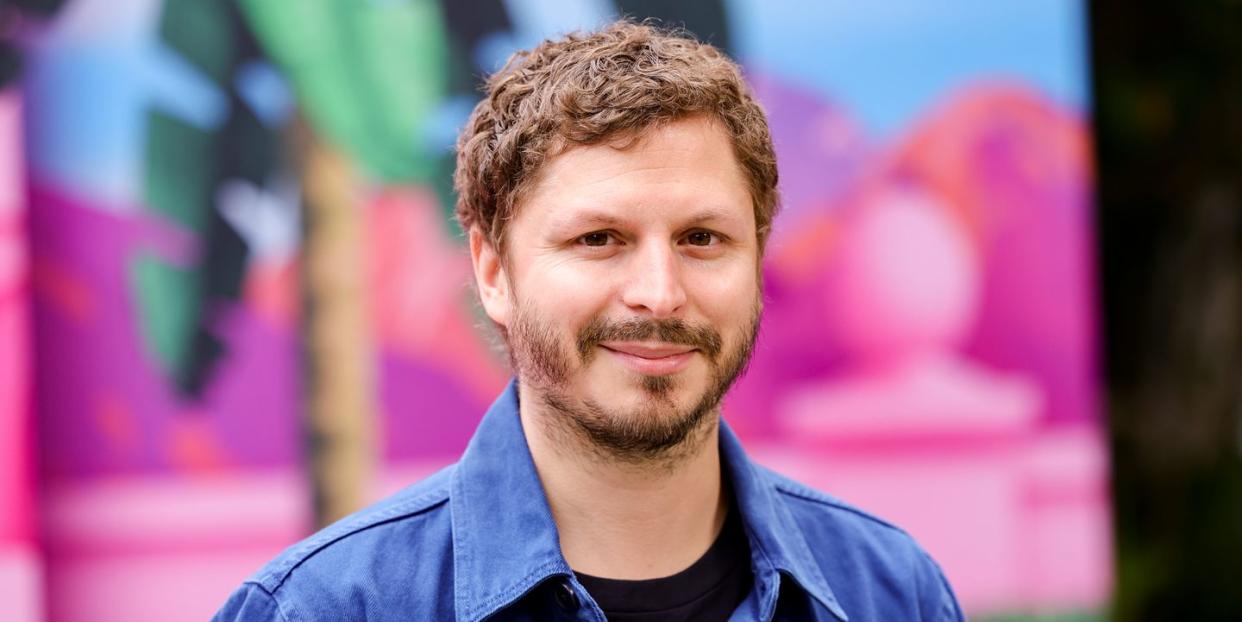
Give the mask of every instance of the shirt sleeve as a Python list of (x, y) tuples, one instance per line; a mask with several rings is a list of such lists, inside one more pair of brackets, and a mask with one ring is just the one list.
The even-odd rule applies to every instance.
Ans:
[(941, 579), (942, 590), (941, 591), (941, 600), (942, 614), (940, 619), (949, 622), (965, 622), (965, 618), (958, 602), (947, 581), (942, 574)]
[(927, 589), (922, 608), (924, 619), (936, 622), (966, 622), (959, 604), (947, 579), (937, 563), (924, 553), (924, 558), (930, 574), (930, 589)]
[(235, 591), (212, 619), (212, 622), (288, 622), (274, 597), (260, 586), (254, 583), (246, 582)]

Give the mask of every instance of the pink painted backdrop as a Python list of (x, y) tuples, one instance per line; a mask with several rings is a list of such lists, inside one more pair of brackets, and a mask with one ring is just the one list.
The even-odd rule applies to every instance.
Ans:
[[(612, 16), (622, 3), (508, 1), (493, 14), (465, 14), (442, 2), (364, 3), (350, 10), (311, 1), (289, 16), (279, 3), (197, 3), (167, 0), (71, 0), (25, 40), (25, 158), (17, 157), (16, 100), (0, 99), (0, 401), (0, 473), (0, 502), (18, 509), (0, 516), (0, 587), (26, 599), (35, 618), (44, 589), (49, 620), (203, 620), (247, 574), (310, 528), (299, 419), (304, 404), (299, 340), (300, 174), (288, 151), (294, 119), (302, 118), (351, 160), (369, 242), (363, 250), (376, 360), (382, 471), (376, 497), (454, 460), (507, 375), (471, 299), (469, 259), (449, 215), (453, 137), (477, 96), (473, 81), (516, 47)], [(1102, 613), (1112, 586), (1106, 454), (1098, 400), (1083, 5), (1070, 0), (1000, 8), (957, 0), (940, 3), (895, 2), (883, 13), (845, 4), (739, 1), (698, 3), (682, 17), (738, 57), (771, 119), (784, 201), (764, 265), (766, 318), (753, 365), (725, 404), (725, 416), (759, 460), (907, 527), (940, 561), (971, 615)], [(23, 467), (33, 459), (25, 429), (31, 396), (37, 404), (38, 512)], [(4, 572), (46, 566), (46, 586), (22, 588)], [(2, 547), (32, 549), (37, 523), (41, 548), (7, 567)], [(335, 35), (309, 41), (299, 19), (317, 19)]]
[(31, 622), (42, 619), (42, 564), (38, 553), (35, 524), (32, 423), (33, 419), (29, 299), (29, 250), (25, 236), (26, 214), (23, 178), (21, 115), (21, 97), (17, 89), (0, 90), (0, 506), (0, 571), (0, 599), (6, 603), (7, 617), (17, 622)]

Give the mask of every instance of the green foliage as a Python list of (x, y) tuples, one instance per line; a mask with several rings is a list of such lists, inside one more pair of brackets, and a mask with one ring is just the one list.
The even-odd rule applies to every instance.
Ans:
[(437, 172), (434, 155), (426, 152), (422, 128), (447, 91), (448, 43), (438, 5), (431, 0), (408, 0), (401, 2), (358, 2), (350, 0), (243, 0), (241, 6), (265, 49), (291, 79), (303, 111), (315, 131), (363, 165), (367, 174), (385, 182), (428, 182)]
[(1104, 612), (1084, 611), (1071, 612), (1050, 613), (1042, 614), (1005, 614), (978, 618), (976, 622), (1103, 622), (1108, 618)]

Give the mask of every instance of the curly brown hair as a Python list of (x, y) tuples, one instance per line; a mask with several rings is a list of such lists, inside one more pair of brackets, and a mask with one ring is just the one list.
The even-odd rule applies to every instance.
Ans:
[(758, 243), (762, 254), (778, 204), (776, 161), (766, 117), (744, 81), (739, 67), (718, 49), (681, 32), (662, 29), (650, 24), (619, 20), (596, 32), (571, 34), (516, 53), (485, 84), (484, 94), (459, 137), (454, 185), (457, 193), (456, 216), (464, 232), (477, 227), (503, 258), (504, 230), (523, 194), (535, 178), (541, 164), (564, 148), (638, 136), (645, 128), (698, 114), (713, 116), (728, 133), (738, 161), (748, 182), (757, 226)]

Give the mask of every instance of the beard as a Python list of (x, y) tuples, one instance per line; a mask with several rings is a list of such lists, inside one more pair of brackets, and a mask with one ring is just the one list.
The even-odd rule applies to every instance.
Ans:
[[(749, 321), (738, 332), (736, 343), (726, 345), (718, 331), (707, 325), (691, 325), (677, 318), (652, 320), (633, 318), (616, 322), (596, 316), (576, 333), (571, 347), (557, 332), (554, 324), (523, 305), (515, 305), (515, 320), (506, 332), (511, 365), (522, 383), (534, 390), (549, 416), (548, 427), (556, 435), (574, 437), (601, 456), (622, 462), (640, 464), (672, 460), (696, 448), (707, 432), (715, 429), (719, 404), (731, 386), (744, 372), (751, 358), (760, 325), (761, 303), (756, 298)], [(585, 397), (575, 397), (569, 391), (575, 372), (584, 370), (599, 353), (599, 344), (610, 341), (634, 341), (653, 340), (696, 348), (706, 360), (709, 370), (707, 386), (686, 405), (678, 403), (674, 396), (684, 380), (675, 374), (666, 376), (638, 375), (643, 398), (637, 407), (625, 410)]]

